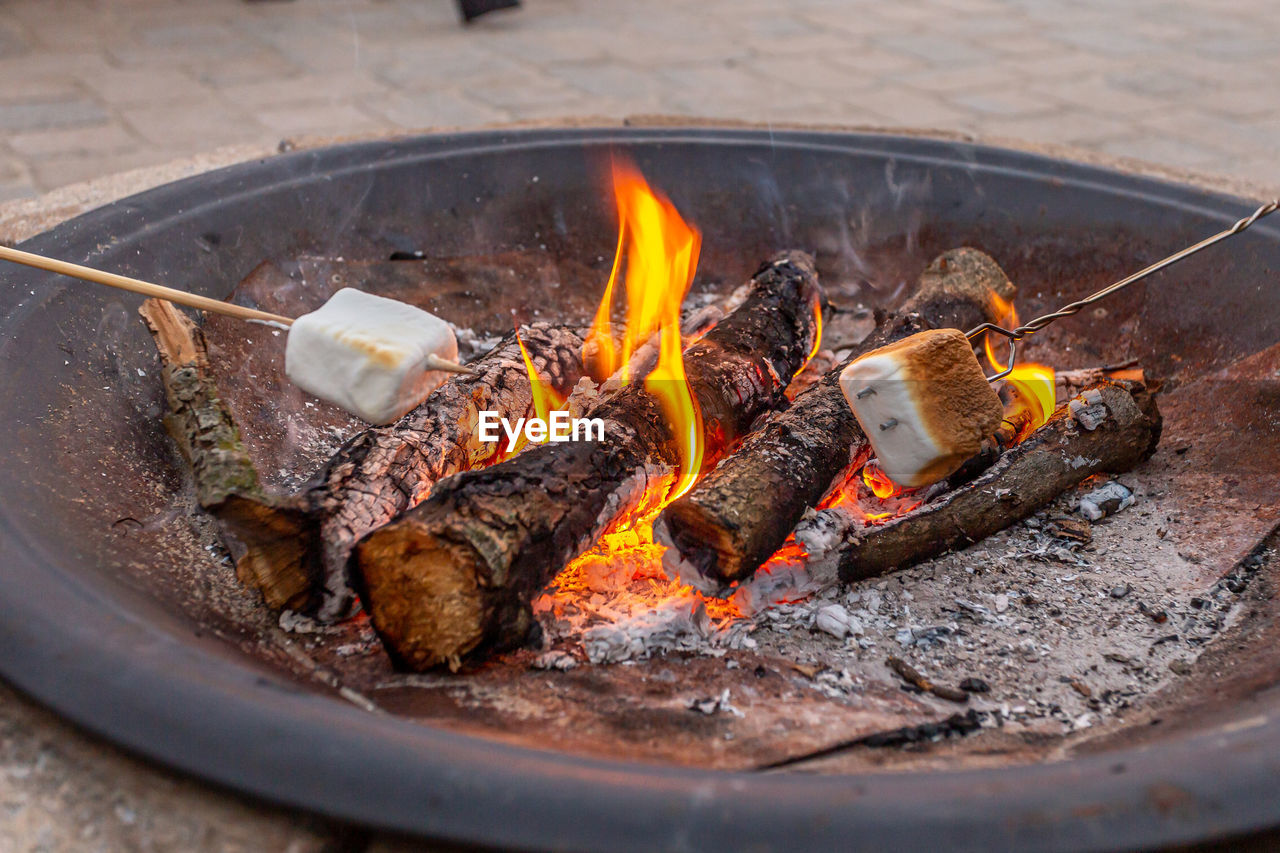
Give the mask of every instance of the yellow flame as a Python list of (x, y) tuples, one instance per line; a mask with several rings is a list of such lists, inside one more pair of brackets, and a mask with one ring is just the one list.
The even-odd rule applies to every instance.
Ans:
[(822, 339), (823, 327), (823, 322), (821, 296), (815, 292), (813, 299), (813, 308), (815, 319), (815, 326), (813, 343), (807, 355), (805, 360), (797, 370), (795, 375), (798, 376), (816, 355), (820, 348)]
[[(563, 409), (567, 400), (565, 396), (558, 393), (552, 385), (538, 376), (536, 369), (519, 333), (518, 325), (515, 334), (530, 384), (531, 397), (534, 409), (534, 415), (545, 423), (549, 422), (551, 412)], [(511, 458), (529, 443), (523, 430), (505, 447), (500, 447), (493, 456), (490, 465)]]
[(529, 354), (521, 338), (517, 327), (516, 337), (530, 382), (531, 395), (534, 406), (536, 417), (547, 422), (551, 412), (561, 410), (565, 404), (567, 398), (557, 392), (550, 383), (540, 378)]
[[(1016, 328), (1019, 324), (1018, 315), (1014, 305), (993, 292), (990, 295), (993, 304), (991, 314), (999, 319), (995, 323), (1006, 329)], [(995, 371), (1002, 371), (1007, 365), (1008, 359), (1001, 360), (996, 356), (993, 338), (997, 336), (988, 330), (983, 337), (983, 345), (987, 361)]]
[[(1018, 426), (1017, 441), (1021, 441), (1031, 432), (1044, 424), (1056, 407), (1055, 374), (1053, 368), (1035, 363), (1017, 364), (1004, 381), (1014, 390), (1013, 399), (1006, 408), (1006, 419)], [(1016, 328), (1019, 324), (1017, 311), (1013, 304), (992, 293), (994, 307), (993, 314), (1000, 318), (999, 325), (1008, 329)], [(993, 370), (1003, 371), (1008, 363), (1007, 355), (1003, 360), (997, 357), (992, 341), (994, 335), (988, 331), (984, 336), (983, 344), (986, 357)]]
[(867, 464), (862, 468), (862, 478), (865, 484), (877, 498), (886, 499), (900, 494), (902, 490), (900, 486), (891, 480), (877, 465)]
[[(670, 201), (654, 191), (632, 165), (614, 161), (613, 185), (619, 220), (619, 238), (611, 274), (583, 351), (593, 363), (593, 377), (599, 381), (621, 369), (624, 384), (636, 379), (625, 373), (633, 352), (655, 335), (659, 335), (659, 355), (656, 366), (645, 380), (645, 389), (658, 400), (679, 447), (681, 472), (666, 500), (674, 500), (693, 486), (703, 463), (704, 441), (701, 413), (687, 383), (683, 362), (679, 310), (696, 271), (702, 235), (684, 220)], [(625, 259), (626, 322), (620, 345), (614, 336), (609, 314)]]
[[(1020, 431), (1019, 440), (1032, 431), (1046, 423), (1056, 406), (1055, 375), (1053, 368), (1040, 364), (1029, 363), (1016, 365), (1012, 372), (1005, 380), (1014, 391), (1016, 400), (1008, 408), (1015, 409), (1020, 408), (1027, 413), (1027, 425)], [(1006, 417), (1010, 416), (1007, 410)]]

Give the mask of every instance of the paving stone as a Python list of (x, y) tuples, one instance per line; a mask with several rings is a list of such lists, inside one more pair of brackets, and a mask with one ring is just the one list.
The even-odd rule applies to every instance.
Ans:
[(353, 99), (388, 93), (388, 86), (364, 70), (344, 73), (308, 74), (282, 79), (272, 79), (220, 87), (222, 97), (243, 108), (257, 110), (274, 106), (308, 102), (340, 104)]
[(868, 81), (862, 73), (822, 56), (802, 56), (798, 57), (772, 57), (751, 62), (749, 68), (754, 74), (795, 87), (799, 92), (820, 93), (828, 91), (845, 92), (865, 89), (874, 85), (874, 81)]
[(108, 115), (99, 104), (84, 98), (69, 98), (39, 101), (0, 103), (0, 132), (12, 133), (40, 129), (99, 123), (107, 119)]
[(437, 92), (398, 93), (388, 96), (366, 100), (362, 104), (363, 109), (404, 129), (420, 129), (436, 127), (462, 127), (493, 123), (511, 119), (510, 114), (454, 92)]
[(598, 30), (583, 28), (571, 23), (557, 32), (554, 38), (530, 38), (526, 32), (515, 30), (485, 31), (476, 33), (475, 44), (494, 56), (507, 56), (518, 57), (521, 62), (539, 65), (566, 62), (584, 62), (608, 58), (607, 44)]
[(582, 92), (556, 79), (543, 76), (535, 72), (519, 71), (513, 73), (504, 73), (481, 76), (468, 81), (464, 94), (484, 104), (522, 116), (543, 115), (540, 108), (547, 106), (567, 106), (584, 98)]
[(15, 57), (26, 53), (30, 50), (28, 43), (15, 28), (0, 22), (0, 58)]
[(265, 129), (241, 111), (221, 103), (160, 107), (137, 107), (120, 110), (121, 119), (145, 140), (160, 147), (205, 150), (233, 142), (259, 138)]
[(850, 106), (882, 115), (895, 126), (952, 129), (963, 126), (967, 114), (947, 104), (938, 98), (920, 93), (903, 86), (883, 86), (860, 94), (850, 99)]
[(95, 125), (20, 133), (8, 136), (8, 143), (11, 149), (23, 157), (34, 159), (72, 155), (81, 156), (118, 153), (138, 147), (141, 141), (118, 123), (112, 122)]
[(70, 154), (43, 157), (30, 161), (34, 182), (42, 191), (169, 161), (181, 156), (179, 149), (163, 149), (157, 146), (135, 143), (134, 147), (110, 153)]
[(550, 65), (548, 69), (549, 74), (578, 90), (594, 95), (626, 99), (642, 99), (655, 96), (662, 88), (661, 80), (652, 72), (620, 64), (613, 61)]
[(527, 66), (487, 50), (482, 44), (452, 36), (446, 39), (423, 40), (410, 46), (382, 53), (369, 59), (366, 66), (389, 85), (409, 90), (456, 88), (460, 83), (482, 77), (519, 74), (528, 70)]
[(893, 51), (909, 54), (924, 60), (933, 65), (963, 64), (990, 61), (990, 53), (960, 38), (943, 33), (905, 33), (876, 37), (873, 41), (874, 45)]
[(1121, 138), (1133, 132), (1133, 124), (1111, 116), (1103, 116), (1079, 110), (1061, 110), (1053, 114), (1011, 118), (987, 117), (977, 129), (984, 133), (1016, 139), (1091, 147), (1107, 140)]
[[(5, 0), (0, 15), (0, 200), (239, 142), (268, 144), (293, 133), (343, 134), (383, 128), (469, 127), (516, 118), (663, 113), (763, 121), (922, 126), (1085, 146), (1106, 153), (1237, 175), (1264, 184), (1280, 184), (1280, 3), (1243, 0), (1226, 9), (1212, 0), (917, 0), (908, 4), (857, 0), (648, 0), (531, 0), (518, 12), (492, 15), (464, 29), (447, 0), (319, 0), (261, 3), (164, 0)], [(308, 850), (365, 848), (364, 837), (351, 844), (306, 818), (253, 805), (141, 764), (78, 734), (0, 689), (0, 849)], [(397, 842), (375, 838), (367, 849), (400, 850)]]
[(195, 101), (213, 96), (214, 90), (198, 81), (183, 70), (176, 68), (158, 74), (153, 70), (121, 69), (114, 68), (78, 75), (83, 86), (93, 92), (105, 104), (126, 106), (142, 104), (153, 105)]
[(40, 192), (33, 183), (23, 182), (16, 182), (12, 183), (0, 182), (0, 202), (36, 197)]
[(1112, 155), (1129, 157), (1150, 162), (1194, 169), (1210, 169), (1225, 162), (1224, 152), (1217, 148), (1208, 148), (1196, 142), (1166, 134), (1159, 134), (1153, 132), (1104, 141), (1097, 146), (1099, 150)]
[(297, 104), (278, 104), (266, 109), (255, 111), (254, 116), (260, 124), (278, 134), (285, 135), (318, 134), (340, 136), (376, 131), (392, 127), (392, 123), (384, 119), (377, 119), (350, 103), (337, 103), (318, 106), (313, 103)]
[(64, 73), (48, 75), (14, 74), (0, 75), (0, 101), (62, 100), (75, 98), (83, 95), (84, 91), (73, 75)]
[(953, 94), (947, 99), (951, 104), (984, 116), (995, 116), (1007, 118), (1037, 115), (1052, 114), (1060, 110), (1060, 104), (1048, 97), (1006, 90)]
[(1105, 79), (1112, 86), (1146, 96), (1181, 99), (1192, 93), (1199, 92), (1211, 87), (1206, 81), (1170, 68), (1143, 67), (1135, 70), (1105, 74)]
[(1168, 109), (1169, 103), (1167, 99), (1155, 96), (1137, 94), (1115, 86), (1100, 77), (1068, 77), (1051, 81), (1037, 80), (1028, 85), (1028, 91), (1046, 95), (1082, 109), (1131, 117), (1154, 113)]
[(209, 60), (186, 64), (193, 78), (205, 85), (216, 89), (251, 83), (261, 83), (286, 79), (299, 74), (302, 68), (271, 48), (264, 48), (250, 55), (240, 57), (233, 63)]

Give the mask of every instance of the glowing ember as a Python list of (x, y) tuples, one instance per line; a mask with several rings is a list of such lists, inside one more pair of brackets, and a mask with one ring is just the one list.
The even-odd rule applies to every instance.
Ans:
[(902, 488), (895, 483), (874, 463), (869, 463), (862, 469), (862, 478), (864, 482), (877, 498), (885, 499), (901, 494)]

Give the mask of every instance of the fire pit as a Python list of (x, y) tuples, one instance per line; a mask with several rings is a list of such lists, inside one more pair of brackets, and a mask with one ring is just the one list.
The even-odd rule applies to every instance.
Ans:
[[(1277, 298), (1280, 234), (1270, 222), (1034, 339), (1026, 355), (1068, 371), (1134, 360), (1160, 388), (1165, 427), (1160, 451), (1124, 480), (1139, 503), (1093, 528), (1068, 511), (1077, 495), (968, 550), (758, 617), (775, 623), (718, 646), (673, 647), (620, 664), (557, 669), (564, 659), (518, 650), (456, 674), (398, 674), (378, 648), (366, 619), (330, 628), (288, 611), (279, 620), (239, 586), (206, 516), (192, 510), (185, 468), (159, 422), (162, 405), (155, 351), (129, 300), (29, 271), (6, 271), (3, 398), (10, 416), (0, 502), (8, 567), (0, 581), (4, 676), (88, 728), (158, 760), (256, 794), (348, 819), (463, 842), (529, 847), (846, 846), (853, 837), (906, 847), (941, 837), (969, 844), (1135, 845), (1223, 837), (1276, 824), (1275, 773), (1265, 759), (1280, 737), (1271, 715), (1276, 626), (1269, 538), (1277, 521)], [(704, 235), (692, 300), (715, 303), (783, 248), (813, 251), (826, 295), (839, 310), (826, 332), (829, 346), (871, 322), (866, 309), (899, 307), (930, 258), (969, 245), (1000, 261), (1027, 317), (1083, 295), (1251, 212), (1248, 201), (1015, 152), (934, 140), (851, 134), (738, 130), (579, 130), (467, 134), (355, 145), (295, 154), (207, 174), (108, 206), (31, 240), (26, 249), (290, 312), (346, 284), (424, 300), (484, 342), (520, 322), (589, 323), (612, 259), (614, 221), (600, 175), (610, 153), (626, 153)], [(358, 425), (283, 385), (273, 329), (205, 322), (215, 372), (268, 487), (295, 490)], [(892, 665), (914, 691), (932, 679), (987, 681), (964, 714), (940, 693), (903, 693), (884, 658), (912, 658)]]

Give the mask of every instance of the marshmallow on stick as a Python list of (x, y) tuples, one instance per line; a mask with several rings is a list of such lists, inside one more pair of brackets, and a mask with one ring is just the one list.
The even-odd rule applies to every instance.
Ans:
[(333, 295), (321, 308), (300, 317), (290, 325), (286, 348), (286, 374), (293, 383), (309, 393), (333, 403), (371, 423), (386, 425), (413, 409), (447, 378), (447, 372), (457, 372), (457, 341), (449, 323), (415, 306), (345, 287)]
[(851, 362), (841, 373), (840, 386), (877, 457), (880, 467), (895, 482), (906, 487), (920, 487), (946, 478), (980, 450), (981, 440), (994, 432), (1003, 418), (1003, 406), (982, 370), (965, 335), (958, 330), (928, 330), (873, 351)]
[(427, 312), (406, 304), (351, 289), (342, 289), (319, 309), (295, 321), (287, 317), (0, 245), (1, 259), (223, 315), (271, 324), (290, 330), (286, 352), (286, 372), (290, 379), (307, 391), (375, 424), (389, 423), (421, 403), (444, 380), (446, 372), (471, 373), (470, 369), (456, 363), (457, 341), (449, 324)]

